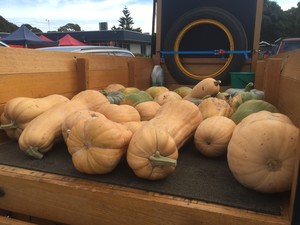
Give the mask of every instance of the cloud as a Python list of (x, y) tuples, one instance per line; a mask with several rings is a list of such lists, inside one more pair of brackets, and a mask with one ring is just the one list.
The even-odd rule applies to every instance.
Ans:
[(27, 23), (44, 31), (45, 33), (49, 29), (48, 24), (51, 30), (56, 30), (60, 27), (68, 23), (75, 23), (79, 25), (81, 29), (86, 31), (91, 30), (99, 30), (99, 22), (108, 22), (108, 28), (110, 29), (113, 25), (118, 26), (118, 19), (123, 15), (122, 11), (126, 5), (129, 10), (134, 22), (133, 28), (140, 27), (145, 32), (151, 32), (152, 22), (152, 0), (73, 0), (47, 0), (49, 1), (35, 0), (30, 1), (28, 0), (12, 0), (1, 3), (1, 15), (10, 22), (14, 23), (19, 26), (23, 24)]

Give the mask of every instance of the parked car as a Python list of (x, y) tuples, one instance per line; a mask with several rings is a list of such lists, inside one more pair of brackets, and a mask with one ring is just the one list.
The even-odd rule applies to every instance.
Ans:
[(296, 38), (281, 38), (275, 41), (273, 46), (272, 49), (272, 55), (274, 55), (298, 49), (300, 49), (300, 37)]
[(56, 51), (71, 52), (85, 53), (94, 54), (109, 55), (124, 56), (128, 56), (133, 57), (134, 55), (132, 52), (126, 49), (117, 47), (109, 46), (56, 46), (54, 47), (49, 47), (37, 48), (40, 50)]
[(0, 42), (0, 47), (10, 47), (8, 45), (1, 41)]

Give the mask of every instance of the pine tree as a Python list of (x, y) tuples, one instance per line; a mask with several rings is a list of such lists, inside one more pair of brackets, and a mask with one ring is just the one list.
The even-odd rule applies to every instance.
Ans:
[(120, 17), (118, 21), (119, 22), (119, 26), (118, 28), (114, 26), (110, 29), (114, 30), (121, 29), (136, 31), (139, 32), (142, 32), (142, 29), (140, 28), (133, 29), (133, 23), (134, 25), (133, 19), (130, 15), (130, 12), (126, 6), (125, 6), (122, 12), (124, 16)]

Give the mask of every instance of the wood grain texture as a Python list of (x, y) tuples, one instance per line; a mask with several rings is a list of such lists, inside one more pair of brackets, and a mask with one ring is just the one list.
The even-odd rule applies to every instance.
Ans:
[(146, 225), (161, 224), (188, 225), (192, 224), (211, 225), (259, 225), (288, 225), (288, 219), (284, 217), (261, 214), (244, 210), (240, 210), (228, 207), (180, 198), (149, 192), (96, 182), (27, 170), (6, 166), (0, 166), (0, 178), (1, 188), (5, 191), (5, 195), (0, 201), (0, 207), (17, 212), (38, 217), (44, 216), (43, 218), (68, 224), (104, 224), (111, 225), (122, 224), (139, 225), (142, 223)]
[(151, 75), (154, 64), (151, 58), (144, 58), (138, 57), (133, 60), (129, 60), (128, 62), (129, 76), (128, 86), (135, 87), (137, 87), (142, 90), (146, 90), (151, 84)]

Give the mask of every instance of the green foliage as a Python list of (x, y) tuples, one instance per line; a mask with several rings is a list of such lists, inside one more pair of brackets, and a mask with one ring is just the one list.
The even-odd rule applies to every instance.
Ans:
[(79, 25), (77, 24), (69, 23), (65, 25), (58, 28), (58, 32), (68, 32), (77, 31), (81, 31), (81, 29)]
[(14, 24), (9, 22), (1, 16), (0, 17), (0, 30), (1, 32), (5, 32), (10, 33), (18, 29), (18, 26)]
[(276, 40), (281, 37), (300, 37), (300, 2), (298, 3), (297, 8), (292, 8), (288, 10), (284, 11), (281, 8), (275, 1), (264, 0), (263, 16), (262, 21), (261, 36), (261, 40), (266, 41), (272, 43)]
[(118, 21), (119, 22), (119, 26), (118, 27), (114, 26), (110, 29), (115, 30), (122, 29), (126, 30), (130, 30), (140, 32), (142, 32), (142, 29), (140, 28), (133, 28), (133, 23), (134, 25), (133, 19), (130, 15), (130, 12), (126, 6), (125, 6), (122, 12), (124, 16), (120, 17)]
[(39, 29), (35, 27), (32, 27), (32, 26), (28, 24), (24, 24), (28, 29), (34, 33), (41, 33), (43, 32)]

